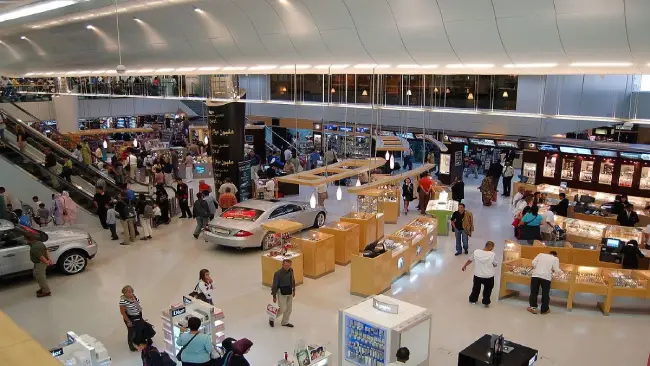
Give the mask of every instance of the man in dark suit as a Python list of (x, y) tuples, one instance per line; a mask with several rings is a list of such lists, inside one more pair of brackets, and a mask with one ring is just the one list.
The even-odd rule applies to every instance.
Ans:
[(634, 206), (628, 203), (625, 207), (625, 210), (620, 213), (617, 217), (617, 221), (620, 226), (634, 227), (636, 223), (640, 222), (637, 214), (634, 210)]
[(557, 205), (553, 205), (551, 209), (555, 208), (556, 211), (555, 211), (557, 215), (565, 217), (569, 216), (568, 215), (568, 211), (569, 201), (566, 197), (566, 193), (559, 193), (560, 201)]

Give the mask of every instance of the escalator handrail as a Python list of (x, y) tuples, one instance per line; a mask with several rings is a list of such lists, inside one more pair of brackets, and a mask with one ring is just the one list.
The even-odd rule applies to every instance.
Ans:
[[(87, 193), (82, 189), (80, 189), (72, 183), (67, 181), (58, 175), (52, 174), (51, 176), (56, 177), (58, 184), (67, 188), (60, 191), (74, 191), (86, 197), (89, 201), (93, 201), (94, 197)], [(22, 159), (30, 161), (34, 164), (44, 169), (43, 165), (31, 157), (25, 154), (6, 140), (0, 139), (3, 144), (2, 148), (6, 148), (10, 149), (15, 153), (21, 156)], [(32, 178), (38, 181), (46, 186), (51, 189), (54, 189), (49, 184), (43, 181), (37, 177), (33, 176), (30, 172), (26, 171), (26, 173), (30, 174)], [(87, 210), (88, 208), (82, 205), (78, 204), (81, 207)], [(91, 214), (96, 214), (96, 211), (90, 211)]]
[[(5, 102), (10, 103), (11, 105), (19, 110), (28, 116), (36, 122), (38, 122), (42, 129), (49, 128), (42, 120), (41, 120), (23, 108), (15, 102), (8, 99), (4, 97), (2, 97), (2, 101)], [(51, 129), (55, 135), (62, 137), (64, 136), (57, 131), (59, 130)]]

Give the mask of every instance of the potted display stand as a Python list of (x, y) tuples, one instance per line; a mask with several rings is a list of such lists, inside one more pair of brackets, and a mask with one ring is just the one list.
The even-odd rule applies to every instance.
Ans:
[(287, 245), (289, 242), (288, 234), (296, 232), (302, 229), (302, 224), (287, 220), (273, 220), (261, 225), (263, 229), (278, 235), (278, 246), (270, 251), (265, 253), (261, 256), (262, 272), (262, 284), (271, 288), (273, 281), (273, 276), (282, 266), (282, 261), (289, 258), (292, 262), (292, 267), (294, 274), (296, 285), (302, 284), (304, 280), (303, 269), (303, 255), (296, 251), (288, 250)]

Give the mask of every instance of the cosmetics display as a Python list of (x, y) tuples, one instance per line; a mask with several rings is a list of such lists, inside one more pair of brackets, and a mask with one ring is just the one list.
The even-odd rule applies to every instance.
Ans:
[(65, 341), (56, 346), (49, 349), (51, 355), (63, 365), (78, 365), (101, 366), (110, 366), (112, 361), (105, 346), (95, 338), (86, 334), (80, 336), (73, 332), (67, 332)]
[(426, 221), (421, 219), (415, 219), (408, 224), (408, 226), (418, 227), (423, 228), (427, 230), (427, 233), (431, 233), (435, 230), (436, 226), (434, 222), (430, 221)]
[(431, 315), (428, 310), (384, 295), (376, 295), (348, 308), (339, 311), (339, 349), (343, 350), (339, 354), (338, 364), (342, 366), (386, 366), (396, 361), (395, 356), (397, 350), (401, 347), (407, 347), (410, 351), (409, 364), (416, 366), (429, 365), (429, 343), (431, 323)]

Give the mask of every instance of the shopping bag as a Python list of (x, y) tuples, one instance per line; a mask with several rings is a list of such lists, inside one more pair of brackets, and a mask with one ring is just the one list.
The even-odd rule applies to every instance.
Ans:
[(279, 310), (279, 306), (275, 303), (273, 302), (269, 302), (266, 309), (267, 315), (269, 316), (269, 320), (271, 320), (275, 321)]

